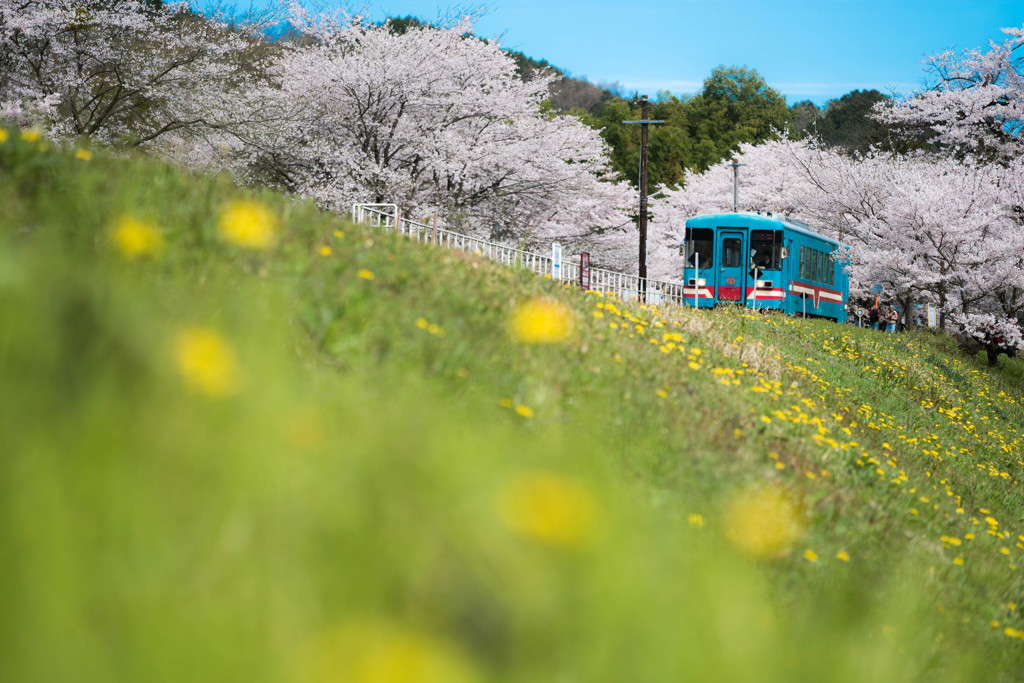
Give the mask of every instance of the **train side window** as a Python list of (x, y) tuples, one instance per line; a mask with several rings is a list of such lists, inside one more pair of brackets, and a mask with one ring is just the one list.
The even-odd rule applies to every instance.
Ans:
[(806, 268), (805, 247), (800, 245), (799, 260), (799, 278), (806, 278)]
[(828, 269), (827, 273), (828, 285), (834, 285), (834, 280), (835, 262), (833, 258), (833, 253), (830, 252), (828, 256)]
[(811, 279), (816, 282), (819, 280), (819, 251), (815, 249), (812, 252), (812, 275)]
[(685, 232), (686, 253), (685, 262), (686, 267), (693, 267), (696, 261), (695, 256), (699, 257), (699, 263), (708, 269), (713, 266), (714, 230), (709, 228), (688, 228)]

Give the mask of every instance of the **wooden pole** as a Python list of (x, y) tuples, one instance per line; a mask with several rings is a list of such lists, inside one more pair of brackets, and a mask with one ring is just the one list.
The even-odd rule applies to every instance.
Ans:
[(639, 270), (640, 301), (646, 303), (647, 279), (647, 236), (648, 172), (648, 125), (663, 123), (665, 122), (649, 120), (649, 101), (645, 94), (640, 98), (642, 119), (634, 121), (624, 121), (625, 124), (641, 124), (641, 150), (639, 188), (640, 195), (638, 223), (639, 239), (638, 272)]

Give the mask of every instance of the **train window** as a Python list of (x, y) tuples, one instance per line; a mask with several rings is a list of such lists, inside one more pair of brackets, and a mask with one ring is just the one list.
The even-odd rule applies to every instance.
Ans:
[(781, 270), (781, 263), (782, 235), (781, 231), (765, 230), (756, 230), (751, 232), (752, 261), (754, 266), (763, 271), (768, 270)]
[(831, 286), (834, 284), (834, 275), (835, 265), (832, 256), (832, 251), (828, 255), (827, 265), (828, 263), (827, 274), (827, 284)]
[(714, 230), (709, 228), (688, 228), (685, 232), (686, 253), (685, 260), (685, 266), (693, 267), (696, 261), (695, 256), (699, 258), (699, 264), (708, 268), (712, 267), (713, 261)]
[(722, 267), (733, 268), (742, 267), (743, 263), (741, 251), (741, 242), (739, 238), (727, 238), (722, 241), (723, 252), (722, 255)]
[(811, 279), (814, 281), (818, 281), (819, 277), (819, 254), (818, 250), (812, 250), (812, 268)]
[(806, 278), (806, 258), (805, 247), (801, 245), (800, 249), (799, 266), (799, 278)]

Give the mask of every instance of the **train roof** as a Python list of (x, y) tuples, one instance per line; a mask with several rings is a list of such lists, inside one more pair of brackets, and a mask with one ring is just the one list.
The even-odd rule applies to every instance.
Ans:
[(798, 219), (781, 215), (768, 215), (756, 213), (723, 213), (702, 215), (691, 218), (686, 221), (686, 228), (717, 227), (730, 227), (754, 229), (777, 229), (781, 227), (808, 236), (816, 238), (840, 247), (841, 243), (834, 239), (821, 234), (811, 226)]

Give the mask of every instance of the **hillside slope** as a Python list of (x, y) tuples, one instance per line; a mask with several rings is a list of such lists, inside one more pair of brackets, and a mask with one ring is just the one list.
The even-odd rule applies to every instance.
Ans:
[(583, 293), (534, 276), (348, 224), (278, 196), (246, 194), (225, 178), (197, 178), (147, 160), (58, 151), (11, 131), (0, 152), (0, 436), (1, 585), (0, 678), (7, 680), (345, 680), (368, 681), (552, 680), (1013, 680), (1024, 664), (1024, 506), (1020, 490), (1024, 427), (1019, 361), (991, 371), (937, 334), (884, 335), (839, 325), (736, 311), (657, 310)]

